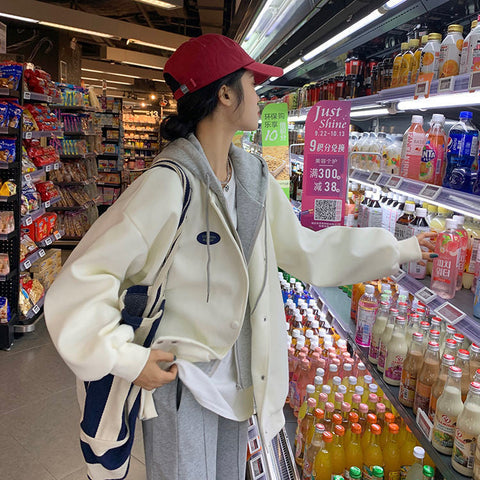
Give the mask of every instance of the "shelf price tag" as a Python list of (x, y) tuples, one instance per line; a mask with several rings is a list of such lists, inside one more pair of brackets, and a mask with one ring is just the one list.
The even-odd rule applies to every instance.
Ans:
[(422, 196), (430, 200), (434, 200), (435, 199), (439, 196), (442, 191), (442, 187), (436, 185), (426, 184), (419, 193), (419, 196)]
[(28, 216), (25, 220), (25, 225), (27, 226), (31, 225), (33, 221), (31, 216)]
[(48, 246), (52, 244), (52, 239), (53, 238), (49, 237), (47, 238), (46, 238), (44, 243), (45, 243), (46, 246)]
[(387, 180), (386, 186), (389, 188), (398, 189), (403, 181), (402, 177), (398, 176), (392, 175), (388, 181)]
[(448, 322), (448, 324), (454, 325), (464, 318), (465, 318), (466, 314), (453, 305), (448, 302), (445, 302), (439, 307), (435, 310), (436, 314), (441, 317)]
[(31, 98), (31, 93), (29, 92), (24, 92), (24, 99), (26, 100), (30, 100)]
[(376, 184), (381, 175), (381, 173), (379, 172), (372, 172), (369, 176), (367, 180), (368, 181), (371, 183)]
[(475, 71), (470, 74), (469, 83), (469, 91), (472, 92), (476, 90), (480, 89), (480, 71)]
[(32, 179), (30, 174), (26, 174), (25, 173), (24, 178), (26, 182), (31, 182)]
[(53, 165), (54, 169), (54, 170), (58, 170), (60, 167), (60, 163), (58, 162)]
[(431, 84), (434, 76), (433, 72), (429, 73), (421, 73), (418, 78), (415, 89), (414, 99), (421, 97), (425, 97), (425, 98), (429, 97), (430, 93)]
[(434, 292), (427, 287), (423, 287), (423, 288), (416, 292), (414, 295), (416, 298), (426, 305), (435, 299), (437, 296)]
[(417, 413), (416, 422), (420, 429), (427, 439), (431, 442), (432, 440), (433, 425), (428, 416), (421, 408), (418, 408)]
[(32, 132), (30, 131), (24, 133), (24, 138), (27, 139), (32, 139)]
[(59, 233), (58, 231), (54, 233), (54, 236), (56, 240), (59, 240), (61, 237), (60, 231)]
[(402, 270), (399, 270), (396, 275), (391, 275), (392, 281), (393, 279), (396, 283), (400, 282), (400, 280), (404, 278), (406, 274), (407, 273)]
[(44, 206), (45, 208), (49, 208), (51, 205), (51, 204), (50, 200), (46, 200), (48, 201), (45, 201)]
[(52, 101), (52, 96), (48, 95), (47, 96), (47, 100), (46, 98), (47, 103), (51, 103)]
[(450, 76), (452, 77), (443, 78), (439, 79), (438, 83), (437, 92), (438, 94), (443, 93), (448, 93), (453, 91), (455, 87), (455, 76)]
[(305, 134), (304, 165), (302, 200), (302, 211), (309, 211), (300, 219), (303, 225), (313, 230), (317, 230), (336, 225), (343, 225), (345, 213), (345, 203), (347, 195), (348, 167), (348, 145), (350, 118), (350, 102), (336, 101), (320, 101), (310, 109), (306, 119)]
[(33, 306), (32, 309), (32, 310), (34, 314), (38, 314), (39, 310), (40, 312), (40, 308), (37, 304)]
[(30, 268), (31, 266), (31, 262), (30, 260), (26, 260), (23, 264), (23, 266), (25, 270)]
[(40, 249), (38, 253), (40, 258), (43, 258), (45, 255), (45, 250), (41, 249)]

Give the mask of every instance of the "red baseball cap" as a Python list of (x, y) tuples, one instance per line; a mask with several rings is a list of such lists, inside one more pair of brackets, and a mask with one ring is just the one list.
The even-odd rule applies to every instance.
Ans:
[(260, 84), (270, 77), (278, 77), (284, 74), (282, 68), (256, 62), (233, 40), (220, 34), (206, 34), (189, 40), (181, 45), (177, 49), (165, 64), (164, 72), (172, 76), (181, 86), (173, 94), (177, 100), (186, 94), (196, 91), (225, 76), (242, 68), (252, 72), (256, 83)]

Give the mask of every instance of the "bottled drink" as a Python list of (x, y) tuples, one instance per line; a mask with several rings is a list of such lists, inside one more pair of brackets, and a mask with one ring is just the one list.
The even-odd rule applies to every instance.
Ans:
[(399, 76), (400, 78), (399, 82), (399, 86), (405, 86), (410, 84), (411, 76), (411, 72), (414, 55), (415, 48), (418, 47), (419, 43), (418, 39), (412, 39), (407, 44), (407, 48), (402, 56), (402, 60), (400, 68), (400, 72)]
[(415, 463), (412, 464), (407, 473), (406, 480), (415, 480), (422, 479), (423, 473), (423, 460), (425, 456), (425, 452), (423, 448), (416, 446), (413, 453), (415, 458)]
[(324, 425), (319, 423), (315, 425), (315, 429), (312, 441), (307, 447), (304, 454), (304, 460), (303, 467), (302, 480), (311, 480), (314, 462), (318, 452), (319, 452), (323, 445), (323, 441), (322, 436), (325, 430)]
[(462, 111), (458, 122), (450, 128), (447, 151), (447, 163), (443, 186), (470, 193), (472, 193), (472, 166), (478, 154), (478, 130), (471, 124), (472, 112), (466, 111)]
[(470, 368), (469, 359), (470, 355), (468, 351), (464, 349), (459, 349), (457, 355), (456, 366), (460, 367), (462, 371), (461, 390), (462, 397), (462, 401), (466, 401), (465, 400), (469, 391), (470, 384), (472, 380), (470, 376)]
[(450, 299), (455, 296), (457, 277), (457, 269), (460, 241), (458, 236), (455, 231), (455, 223), (453, 219), (446, 219), (446, 229), (437, 236), (435, 251), (439, 256), (434, 259), (432, 270), (431, 286), (430, 287), (436, 294), (445, 299)]
[(316, 390), (314, 385), (308, 384), (306, 387), (306, 396), (303, 403), (298, 412), (297, 421), (298, 425), (302, 421), (305, 416), (307, 412), (308, 406), (308, 401), (310, 398), (314, 398), (317, 402), (317, 398), (315, 398), (315, 392)]
[(409, 347), (410, 347), (411, 343), (413, 337), (411, 336), (415, 333), (421, 333), (420, 324), (420, 315), (417, 313), (411, 313), (408, 317), (408, 321), (406, 335), (407, 342)]
[(447, 35), (441, 44), (439, 62), (439, 77), (442, 78), (458, 75), (460, 70), (461, 53), (463, 46), (463, 28), (461, 25), (453, 24), (448, 26)]
[(423, 361), (423, 350), (422, 346), (423, 340), (423, 335), (416, 332), (412, 334), (412, 341), (403, 366), (399, 392), (399, 402), (408, 407), (413, 407), (414, 400), (417, 380)]
[(432, 441), (434, 448), (444, 454), (451, 455), (453, 448), (455, 433), (455, 429), (458, 416), (463, 411), (463, 403), (461, 397), (461, 384), (462, 372), (460, 367), (450, 366), (447, 379), (444, 390), (438, 399), (434, 422)]
[(334, 434), (330, 452), (332, 468), (332, 474), (337, 475), (341, 475), (345, 472), (346, 464), (345, 452), (343, 444), (343, 440), (345, 432), (343, 425), (335, 425), (334, 430)]
[(312, 477), (313, 480), (331, 480), (332, 474), (332, 465), (330, 453), (330, 448), (333, 440), (333, 436), (331, 432), (325, 431), (322, 435), (323, 443), (318, 452), (315, 458)]
[(398, 309), (394, 308), (390, 308), (389, 318), (384, 330), (380, 338), (379, 354), (378, 357), (377, 368), (380, 372), (384, 372), (387, 353), (387, 347), (392, 335), (395, 323), (396, 318), (398, 315)]
[(395, 234), (395, 226), (397, 221), (402, 214), (404, 209), (406, 198), (405, 196), (399, 195), (397, 201), (392, 204), (392, 207), (389, 222), (389, 231), (393, 234)]
[(423, 129), (423, 116), (419, 115), (412, 115), (412, 123), (405, 133), (403, 139), (403, 143), (401, 157), (401, 176), (407, 178), (419, 180), (422, 151), (425, 143), (426, 135)]
[(455, 432), (455, 437), (452, 456), (452, 465), (454, 469), (463, 475), (468, 476), (472, 476), (476, 444), (478, 435), (480, 434), (480, 384), (472, 382), (462, 411), (458, 417)]
[(352, 466), (349, 471), (349, 475), (351, 480), (361, 480), (362, 478), (362, 473), (361, 469), (355, 466)]
[(421, 61), (421, 56), (424, 48), (428, 41), (428, 35), (424, 35), (421, 39), (421, 45), (416, 50), (414, 54), (414, 58), (412, 63), (411, 80), (412, 85), (417, 82), (419, 71), (420, 73)]
[(377, 465), (372, 467), (372, 480), (384, 480), (384, 471), (382, 467)]
[(381, 447), (383, 451), (388, 439), (389, 433), (388, 427), (391, 423), (395, 423), (395, 416), (393, 413), (389, 412), (385, 412), (384, 415), (384, 425), (382, 428), (382, 432), (380, 436), (380, 440), (379, 442)]
[(395, 225), (395, 236), (397, 240), (401, 240), (409, 238), (413, 235), (413, 229), (411, 225), (415, 218), (415, 204), (407, 200), (404, 205), (403, 213), (398, 219)]
[(360, 441), (361, 437), (362, 429), (360, 423), (353, 423), (351, 426), (351, 432), (349, 444), (345, 446), (346, 462), (346, 468), (349, 469), (354, 466), (363, 466), (363, 452)]
[(372, 329), (372, 335), (371, 342), (369, 350), (369, 361), (376, 365), (378, 361), (379, 351), (380, 337), (384, 330), (388, 320), (389, 310), (389, 303), (385, 301), (382, 301), (376, 315), (375, 321), (374, 325)]
[(474, 27), (474, 22), (472, 22), (472, 30), (466, 38), (462, 49), (461, 64), (461, 73), (469, 73), (473, 71), (474, 64), (473, 59), (474, 55), (473, 54), (478, 45), (480, 38), (480, 29), (478, 23), (478, 17), (477, 19), (477, 23)]
[(384, 465), (383, 455), (379, 443), (379, 437), (381, 433), (381, 427), (376, 424), (372, 424), (371, 429), (371, 434), (370, 441), (367, 448), (364, 450), (364, 454), (363, 473), (364, 478), (373, 478), (373, 470), (374, 466)]
[(325, 408), (324, 421), (325, 430), (329, 432), (333, 431), (332, 430), (332, 428), (334, 409), (334, 404), (331, 402), (327, 401), (325, 404)]
[(400, 454), (401, 469), (400, 470), (400, 479), (403, 480), (406, 478), (409, 468), (415, 463), (416, 459), (414, 455), (414, 449), (417, 444), (417, 440), (408, 426), (405, 427), (406, 436), (404, 441), (401, 447)]
[(423, 49), (421, 59), (421, 64), (420, 73), (433, 73), (433, 79), (438, 79), (438, 74), (439, 64), (441, 43), (442, 39), (442, 35), (437, 33), (430, 33), (428, 36), (428, 41)]
[(417, 381), (413, 409), (414, 413), (417, 413), (418, 408), (420, 408), (428, 415), (429, 404), (432, 387), (440, 371), (439, 348), (439, 344), (434, 342), (429, 342), (422, 366)]
[(399, 479), (400, 477), (401, 462), (400, 455), (400, 446), (398, 441), (399, 427), (396, 423), (390, 423), (388, 426), (389, 434), (386, 445), (383, 450), (384, 464), (384, 474), (387, 479)]
[(446, 155), (447, 137), (444, 128), (445, 117), (441, 114), (432, 114), (431, 126), (426, 135), (426, 141), (423, 147), (422, 152), (419, 176), (419, 180), (437, 185), (442, 185), (442, 179), (443, 169), (445, 162)]
[(445, 352), (442, 357), (441, 369), (438, 377), (432, 387), (428, 416), (433, 423), (437, 407), (437, 402), (440, 396), (443, 392), (447, 380), (449, 369), (450, 367), (455, 365), (455, 357)]
[(365, 290), (365, 294), (360, 298), (357, 313), (357, 320), (355, 340), (358, 345), (369, 347), (371, 340), (372, 329), (375, 319), (376, 312), (378, 307), (378, 303), (373, 292), (375, 291), (373, 285), (366, 285)]
[(393, 61), (392, 78), (390, 87), (393, 88), (400, 86), (400, 75), (402, 63), (403, 54), (408, 50), (408, 44), (409, 43), (405, 42), (401, 44), (401, 51), (395, 57)]
[(367, 219), (369, 205), (373, 194), (373, 190), (367, 190), (365, 193), (364, 199), (363, 200), (360, 204), (359, 208), (358, 221), (358, 226), (362, 228), (367, 226), (366, 221), (366, 217)]
[[(372, 413), (368, 413), (367, 416), (367, 422), (365, 430), (362, 438), (361, 441), (362, 448), (365, 453), (366, 448), (367, 449), (370, 442), (372, 433), (371, 432), (371, 428), (373, 424), (376, 424), (377, 419), (376, 414)], [(379, 443), (380, 439), (378, 439)]]
[(456, 232), (459, 237), (460, 243), (460, 256), (458, 270), (457, 274), (457, 278), (456, 291), (460, 290), (462, 287), (462, 282), (463, 274), (465, 267), (469, 236), (464, 226), (465, 217), (461, 215), (454, 215), (453, 218), (457, 225), (456, 228)]
[(377, 227), (382, 228), (382, 210), (381, 206), (379, 202), (380, 196), (380, 192), (374, 192), (372, 195), (372, 200), (368, 207), (366, 215), (365, 222), (366, 226), (371, 227)]
[[(358, 424), (359, 418), (359, 416), (357, 412), (351, 411), (348, 415), (348, 425), (345, 430), (345, 435), (344, 444), (346, 451), (349, 447), (349, 445), (351, 441), (352, 435), (352, 430), (351, 428), (353, 424)], [(362, 432), (360, 430), (360, 437)], [(360, 441), (359, 437), (358, 441)]]
[(305, 416), (302, 420), (297, 430), (297, 434), (295, 438), (296, 448), (295, 459), (297, 464), (303, 467), (303, 458), (305, 443), (307, 436), (308, 431), (314, 420), (313, 412), (316, 406), (316, 402), (314, 398), (310, 398), (307, 403), (308, 407), (307, 412)]
[(383, 378), (386, 383), (397, 386), (400, 384), (402, 373), (402, 367), (406, 358), (408, 349), (407, 343), (405, 337), (405, 331), (406, 323), (405, 319), (399, 316), (396, 320), (396, 324), (390, 341), (387, 347), (387, 355), (385, 365), (385, 369), (383, 373)]
[(305, 398), (306, 394), (306, 386), (308, 385), (309, 379), (310, 361), (306, 358), (300, 361), (299, 372), (299, 376), (298, 374), (296, 389), (292, 406), (294, 410), (294, 414), (298, 416), (298, 412)]
[(470, 347), (470, 378), (474, 381), (473, 379), (475, 374), (480, 367), (480, 346), (474, 343), (472, 343)]

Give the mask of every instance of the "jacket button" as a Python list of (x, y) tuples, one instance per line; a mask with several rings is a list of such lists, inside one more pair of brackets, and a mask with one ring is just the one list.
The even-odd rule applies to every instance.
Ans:
[(239, 322), (235, 321), (231, 323), (231, 328), (234, 329), (238, 329), (239, 327)]

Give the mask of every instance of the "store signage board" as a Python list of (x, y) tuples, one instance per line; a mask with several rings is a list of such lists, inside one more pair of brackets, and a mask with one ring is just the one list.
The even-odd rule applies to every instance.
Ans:
[(437, 296), (432, 290), (431, 290), (427, 287), (423, 287), (423, 288), (416, 292), (414, 295), (416, 298), (426, 305), (431, 302), (438, 297)]
[(270, 172), (280, 184), (286, 195), (290, 197), (290, 158), (288, 128), (288, 107), (287, 103), (276, 103), (274, 104), (267, 104), (262, 111), (262, 155), (267, 163)]
[(450, 76), (452, 77), (443, 78), (439, 79), (437, 90), (437, 94), (444, 93), (449, 93), (453, 91), (454, 91), (455, 85), (455, 76)]
[(421, 408), (418, 408), (417, 413), (416, 422), (422, 432), (425, 436), (430, 442), (432, 441), (432, 437), (433, 425), (428, 416)]
[(448, 302), (445, 302), (439, 307), (435, 311), (436, 314), (444, 319), (449, 324), (454, 325), (467, 316), (466, 314)]
[(435, 200), (440, 194), (442, 190), (442, 187), (436, 185), (426, 184), (419, 193), (419, 197), (420, 196), (424, 197), (430, 200)]
[(350, 116), (350, 102), (342, 101), (320, 101), (310, 109), (306, 119), (302, 203), (302, 211), (309, 211), (301, 217), (301, 224), (314, 230), (318, 230), (331, 226), (343, 225), (345, 213), (345, 204), (347, 196), (348, 170), (348, 147)]
[(389, 188), (391, 188), (398, 189), (403, 180), (402, 177), (398, 176), (392, 175), (385, 185)]

